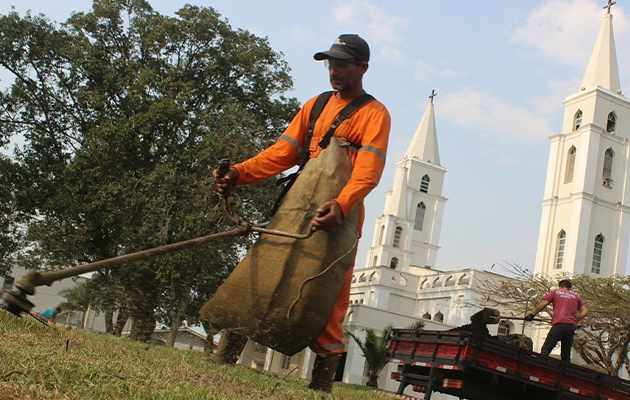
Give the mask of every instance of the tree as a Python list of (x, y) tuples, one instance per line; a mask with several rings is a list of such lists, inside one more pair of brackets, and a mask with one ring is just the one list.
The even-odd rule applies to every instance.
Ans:
[[(630, 276), (615, 276), (603, 278), (581, 275), (571, 276), (567, 274), (552, 277), (537, 275), (515, 264), (508, 264), (504, 267), (515, 279), (487, 282), (480, 288), (485, 306), (498, 306), (510, 310), (513, 316), (524, 316), (527, 292), (530, 288), (536, 290), (537, 294), (530, 302), (529, 312), (542, 300), (543, 296), (551, 290), (556, 289), (559, 280), (565, 278), (570, 279), (573, 285), (572, 289), (582, 298), (590, 311), (589, 315), (580, 322), (580, 327), (576, 331), (573, 348), (585, 362), (603, 367), (611, 375), (618, 376), (623, 367), (630, 374), (630, 361), (628, 357), (630, 340)], [(548, 307), (540, 313), (542, 318), (551, 319), (551, 307)]]
[(12, 257), (18, 249), (20, 240), (22, 235), (21, 228), (21, 216), (16, 207), (15, 198), (17, 166), (6, 156), (0, 154), (0, 276), (5, 276), (10, 274), (12, 266)]
[[(368, 369), (368, 381), (365, 386), (377, 388), (379, 375), (382, 370), (389, 362), (389, 357), (387, 357), (387, 353), (392, 335), (393, 325), (389, 324), (383, 328), (380, 338), (378, 337), (373, 329), (369, 328), (364, 329), (366, 335), (364, 340), (354, 334), (349, 332), (350, 335), (355, 341), (359, 347), (366, 361)], [(416, 321), (406, 329), (420, 330), (424, 328), (424, 322), (420, 321)]]
[[(21, 262), (28, 267), (53, 269), (104, 259), (144, 249), (225, 230), (230, 224), (222, 214), (221, 200), (214, 192), (210, 171), (221, 157), (241, 160), (253, 155), (272, 143), (297, 109), (297, 100), (283, 97), (292, 84), (286, 63), (264, 40), (244, 31), (232, 29), (214, 9), (185, 6), (172, 17), (160, 15), (144, 0), (95, 0), (91, 12), (74, 14), (60, 27), (41, 16), (10, 14), (0, 17), (0, 66), (14, 75), (16, 81), (0, 95), (0, 139), (3, 144), (11, 137), (22, 135), (26, 144), (14, 152), (13, 163), (19, 172), (20, 185), (13, 192), (16, 208), (29, 217)], [(196, 313), (184, 304), (202, 292), (208, 297), (253, 238), (243, 238), (173, 255), (144, 261), (112, 270), (107, 283), (126, 289), (118, 304), (134, 318), (132, 338), (148, 339), (158, 317), (173, 324)], [(278, 191), (270, 181), (236, 192), (235, 212), (254, 222), (265, 220)]]
[(366, 360), (368, 371), (368, 381), (365, 386), (378, 388), (378, 377), (383, 368), (388, 364), (389, 360), (386, 355), (391, 337), (393, 326), (390, 324), (383, 328), (381, 336), (379, 338), (373, 329), (369, 328), (364, 328), (366, 336), (363, 340), (351, 332), (350, 334), (357, 344)]
[(574, 341), (574, 347), (585, 362), (603, 366), (612, 375), (618, 376), (623, 367), (630, 376), (630, 362), (629, 358), (630, 334), (630, 276), (617, 276), (606, 278), (599, 278), (583, 275), (573, 278), (572, 282), (582, 298), (588, 305), (591, 317), (587, 316), (585, 329), (580, 329)]

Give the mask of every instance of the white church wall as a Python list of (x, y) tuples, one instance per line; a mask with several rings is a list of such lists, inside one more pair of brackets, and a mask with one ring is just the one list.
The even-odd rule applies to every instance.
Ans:
[[(580, 137), (577, 133), (568, 135), (564, 140), (558, 141), (557, 152), (554, 158), (558, 160), (553, 162), (557, 169), (555, 181), (555, 190), (559, 198), (566, 198), (577, 192), (581, 191), (579, 189), (583, 184), (579, 171), (584, 168), (581, 166), (585, 164), (586, 158), (586, 151), (582, 147)], [(569, 150), (575, 148), (575, 159), (573, 167), (573, 173), (567, 182), (567, 162), (569, 155)]]
[(616, 117), (615, 129), (612, 134), (621, 138), (626, 138), (630, 137), (628, 120), (630, 119), (630, 114), (629, 101), (625, 98), (619, 97), (604, 89), (600, 89), (598, 100), (593, 102), (593, 124), (597, 125), (606, 131), (608, 116), (613, 111)]
[(590, 264), (592, 260), (592, 249), (590, 249), (590, 226), (593, 203), (589, 201), (581, 201), (574, 208), (572, 217), (573, 221), (573, 239), (568, 243), (574, 247), (568, 247), (568, 249), (574, 249), (574, 251), (565, 251), (566, 254), (573, 258), (573, 264), (567, 262), (567, 271), (572, 273), (581, 274), (587, 273), (590, 269)]
[(409, 167), (408, 186), (413, 188), (419, 191), (421, 186), (422, 178), (424, 175), (428, 175), (430, 179), (428, 194), (431, 195), (441, 195), (443, 188), (443, 176), (446, 171), (443, 167), (428, 163), (426, 163), (414, 157), (409, 161), (413, 167)]
[[(622, 141), (625, 139), (603, 132), (603, 130), (598, 134), (600, 135), (597, 154), (597, 164), (595, 168), (596, 173), (593, 183), (593, 193), (600, 199), (614, 203), (621, 199), (621, 195), (623, 190), (623, 186), (619, 186), (625, 182), (626, 168), (625, 156), (627, 147)], [(612, 182), (604, 184), (603, 173), (605, 153), (608, 149), (612, 150), (614, 154), (611, 175)]]

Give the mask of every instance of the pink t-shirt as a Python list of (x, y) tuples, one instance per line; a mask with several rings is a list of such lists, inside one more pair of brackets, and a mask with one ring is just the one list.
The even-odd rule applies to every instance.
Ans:
[(570, 291), (560, 290), (553, 290), (544, 297), (545, 300), (553, 304), (552, 325), (559, 323), (570, 323), (577, 327), (577, 310), (583, 306), (584, 304), (580, 297), (576, 294)]

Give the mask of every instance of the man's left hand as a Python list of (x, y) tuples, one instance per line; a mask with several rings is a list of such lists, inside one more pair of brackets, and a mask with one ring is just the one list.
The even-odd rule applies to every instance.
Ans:
[(343, 223), (344, 216), (340, 206), (336, 201), (332, 200), (321, 204), (316, 211), (317, 215), (312, 221), (312, 231), (324, 230), (328, 232), (332, 231), (338, 227)]

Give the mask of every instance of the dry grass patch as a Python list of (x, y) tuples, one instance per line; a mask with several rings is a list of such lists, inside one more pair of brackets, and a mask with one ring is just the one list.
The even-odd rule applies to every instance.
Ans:
[(307, 382), (301, 379), (260, 372), (239, 366), (223, 366), (208, 362), (200, 352), (186, 351), (135, 342), (125, 339), (77, 330), (68, 331), (56, 326), (47, 327), (30, 318), (18, 318), (0, 309), (0, 399), (93, 400), (128, 399), (141, 400), (317, 400), (328, 399), (361, 400), (392, 399), (391, 394), (353, 385), (336, 384), (331, 395), (325, 395), (307, 389)]

